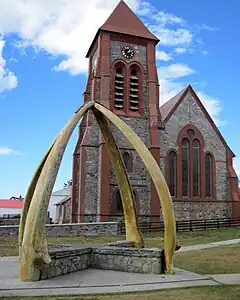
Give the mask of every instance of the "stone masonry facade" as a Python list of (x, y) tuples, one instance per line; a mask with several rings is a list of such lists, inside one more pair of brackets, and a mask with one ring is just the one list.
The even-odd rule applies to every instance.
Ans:
[[(183, 147), (179, 147), (180, 134), (187, 128), (194, 128), (201, 138), (200, 167), (198, 183), (199, 187), (198, 197), (193, 197), (193, 185), (192, 181), (188, 196), (183, 197), (181, 183), (182, 169), (180, 159), (178, 158), (178, 170), (175, 176), (177, 183), (177, 192), (173, 198), (176, 220), (183, 220), (209, 218), (222, 218), (236, 216), (240, 216), (240, 205), (237, 205), (240, 197), (237, 185), (237, 176), (233, 166), (233, 159), (234, 155), (194, 91), (190, 86), (164, 104), (160, 104), (158, 73), (156, 62), (156, 46), (159, 40), (148, 31), (144, 25), (139, 23), (125, 3), (121, 1), (111, 16), (99, 30), (88, 52), (89, 64), (89, 74), (84, 95), (84, 103), (93, 100), (98, 102), (114, 113), (126, 123), (144, 142), (159, 165), (168, 183), (169, 177), (167, 158), (169, 151), (174, 151), (179, 158)], [(74, 152), (73, 171), (73, 191), (70, 209), (71, 222), (89, 222), (113, 220), (112, 216), (116, 215), (116, 206), (118, 191), (118, 186), (107, 151), (106, 146), (93, 112), (88, 112), (88, 116), (83, 119), (79, 127), (79, 138)], [(109, 123), (110, 128), (113, 134), (122, 157), (128, 152), (132, 166), (131, 172), (128, 169), (128, 176), (133, 189), (137, 206), (137, 213), (142, 216), (161, 216), (160, 202), (157, 195), (150, 177), (143, 163), (135, 150), (115, 125)], [(136, 71), (139, 84), (138, 98), (139, 104), (137, 112), (131, 110), (130, 101), (131, 69)], [(115, 107), (116, 98), (115, 93), (117, 84), (116, 75), (120, 65), (122, 69), (124, 104), (122, 111)], [(208, 152), (213, 158), (211, 188), (211, 196), (206, 196), (205, 168), (203, 162)], [(131, 27), (126, 35), (125, 24), (119, 25), (121, 10), (124, 11), (124, 17), (131, 19)], [(123, 52), (124, 47), (128, 47), (133, 50), (134, 56), (128, 58), (124, 57)], [(193, 171), (191, 167), (189, 177), (193, 181)], [(190, 156), (189, 161), (193, 162)]]

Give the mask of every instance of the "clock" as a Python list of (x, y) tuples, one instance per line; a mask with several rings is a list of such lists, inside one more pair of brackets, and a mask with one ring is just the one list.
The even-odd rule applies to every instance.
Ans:
[(128, 46), (124, 46), (122, 49), (122, 54), (125, 58), (130, 59), (134, 57), (134, 49), (132, 47)]

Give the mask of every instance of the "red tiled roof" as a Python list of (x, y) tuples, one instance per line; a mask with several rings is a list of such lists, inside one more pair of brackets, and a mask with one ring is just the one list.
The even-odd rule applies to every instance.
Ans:
[(105, 31), (117, 33), (125, 35), (130, 35), (151, 40), (155, 41), (157, 44), (160, 40), (153, 34), (150, 31), (144, 24), (128, 6), (125, 2), (121, 0), (115, 8), (105, 23), (101, 26), (96, 34), (94, 39), (87, 53), (86, 57), (89, 57), (92, 48), (98, 36), (100, 31)]
[(4, 199), (0, 199), (0, 208), (9, 208), (22, 209), (23, 205), (23, 200), (14, 200)]
[(160, 111), (162, 118), (163, 122), (165, 119), (173, 108), (174, 108), (177, 103), (181, 98), (183, 94), (186, 90), (189, 87), (187, 87), (185, 88), (176, 95), (169, 100), (160, 107)]
[(132, 35), (157, 41), (159, 41), (159, 39), (149, 31), (149, 30), (143, 23), (128, 6), (124, 1), (120, 1), (107, 20), (100, 28), (102, 30), (120, 33), (121, 34), (125, 34)]

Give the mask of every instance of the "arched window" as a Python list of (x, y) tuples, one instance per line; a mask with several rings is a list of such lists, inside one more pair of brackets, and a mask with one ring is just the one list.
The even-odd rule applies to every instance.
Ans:
[(182, 195), (185, 196), (189, 196), (189, 140), (186, 138), (185, 137), (182, 141), (182, 146), (181, 144), (182, 150)]
[(138, 111), (139, 107), (139, 78), (138, 73), (136, 69), (132, 69), (131, 72), (130, 76), (129, 91), (129, 104), (130, 110), (134, 111)]
[(116, 206), (116, 212), (120, 214), (123, 213), (123, 206), (121, 196), (119, 189), (118, 189), (115, 196)]
[(192, 170), (193, 192), (193, 197), (200, 196), (200, 144), (198, 140), (196, 139), (194, 139), (192, 143)]
[(124, 152), (123, 155), (123, 161), (126, 169), (128, 173), (132, 173), (133, 171), (133, 167), (131, 155), (127, 152)]
[(177, 156), (175, 152), (174, 151), (170, 151), (168, 154), (168, 183), (169, 189), (171, 196), (176, 197), (177, 178)]
[(212, 155), (208, 153), (205, 157), (205, 197), (212, 197), (213, 195), (213, 161)]
[(123, 67), (120, 66), (116, 68), (115, 79), (115, 91), (114, 95), (115, 99), (114, 103), (114, 107), (119, 110), (124, 108), (124, 80), (125, 80), (124, 76), (124, 72)]

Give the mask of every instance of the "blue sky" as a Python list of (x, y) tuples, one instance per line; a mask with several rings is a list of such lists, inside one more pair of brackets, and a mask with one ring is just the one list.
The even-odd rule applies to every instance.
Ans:
[[(118, 1), (110, 0), (70, 0), (66, 1), (52, 0), (1, 0), (0, 5), (0, 198), (8, 198), (12, 196), (24, 195), (33, 173), (41, 158), (54, 138), (77, 108), (82, 104), (82, 94), (86, 83), (87, 61), (84, 57), (97, 28), (104, 22)], [(240, 3), (236, 1), (192, 1), (188, 0), (176, 1), (172, 0), (164, 1), (151, 0), (147, 1), (130, 0), (126, 1), (161, 40), (157, 48), (157, 62), (161, 87), (161, 103), (165, 101), (190, 83), (196, 91), (237, 157), (235, 163), (238, 175), (240, 171), (240, 154), (239, 143), (240, 139), (239, 120), (240, 102), (238, 98), (240, 60), (238, 56), (240, 52), (240, 41), (238, 37)], [(77, 138), (76, 129), (66, 151), (56, 183), (55, 189), (61, 188), (64, 182), (71, 178), (72, 154)]]

